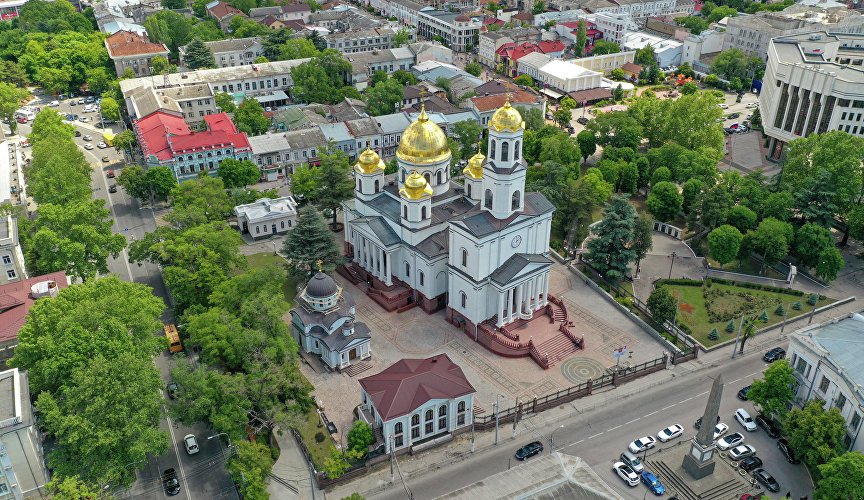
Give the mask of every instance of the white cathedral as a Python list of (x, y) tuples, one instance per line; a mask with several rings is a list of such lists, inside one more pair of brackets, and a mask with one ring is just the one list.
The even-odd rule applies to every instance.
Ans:
[(551, 261), (547, 256), (554, 206), (540, 193), (525, 193), (526, 165), (521, 153), (525, 122), (508, 100), (488, 121), (489, 147), (485, 156), (480, 152), (473, 156), (464, 170), (465, 186), (450, 180), (451, 155), (445, 133), (429, 119), (424, 107), (418, 117), (403, 133), (397, 151), (398, 173), (385, 177), (385, 166), (376, 152), (368, 149), (361, 154), (354, 168), (356, 184), (354, 198), (344, 202), (346, 251), (354, 260), (345, 268), (355, 282), (366, 281), (368, 295), (389, 310), (407, 307), (414, 303), (430, 313), (446, 306), (448, 321), (466, 329), (491, 319), (499, 327), (521, 319), (529, 319), (547, 304)]

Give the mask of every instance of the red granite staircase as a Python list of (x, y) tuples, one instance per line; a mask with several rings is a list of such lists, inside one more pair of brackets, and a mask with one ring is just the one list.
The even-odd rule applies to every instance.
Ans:
[(548, 364), (546, 368), (552, 367), (567, 358), (580, 349), (578, 345), (573, 342), (569, 337), (561, 333), (535, 347), (540, 356), (545, 358)]

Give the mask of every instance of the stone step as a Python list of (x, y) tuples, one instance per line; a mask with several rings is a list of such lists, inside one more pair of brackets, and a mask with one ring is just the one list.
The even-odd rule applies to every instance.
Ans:
[(559, 334), (537, 346), (537, 352), (542, 356), (548, 356), (549, 367), (565, 359), (578, 350), (578, 347), (567, 337), (563, 334)]
[(373, 367), (371, 364), (365, 361), (361, 361), (351, 365), (343, 370), (342, 369), (342, 373), (344, 373), (351, 377), (355, 377), (357, 375)]

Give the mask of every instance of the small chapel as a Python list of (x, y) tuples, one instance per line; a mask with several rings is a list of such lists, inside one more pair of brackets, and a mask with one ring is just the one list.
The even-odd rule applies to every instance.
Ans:
[(488, 149), (473, 156), (464, 170), (464, 185), (451, 180), (451, 154), (445, 132), (429, 118), (423, 105), (420, 114), (403, 132), (396, 153), (398, 173), (385, 176), (385, 165), (377, 153), (367, 147), (354, 166), (355, 195), (343, 204), (345, 216), (345, 250), (352, 262), (339, 270), (364, 290), (368, 296), (390, 311), (418, 307), (429, 313), (446, 308), (448, 321), (467, 330), (489, 321), (499, 327), (530, 318), (547, 305), (551, 263), (548, 252), (554, 206), (540, 193), (525, 193), (526, 165), (522, 152), (525, 124), (518, 110), (511, 105), (509, 96), (488, 122)]

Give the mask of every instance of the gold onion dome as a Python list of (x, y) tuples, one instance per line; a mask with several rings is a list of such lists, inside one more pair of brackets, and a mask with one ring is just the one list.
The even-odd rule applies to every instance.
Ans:
[(404, 182), (404, 187), (399, 191), (400, 195), (411, 200), (417, 200), (433, 194), (433, 190), (424, 177), (415, 170)]
[(463, 170), (463, 174), (474, 179), (481, 179), (483, 170), (482, 164), (486, 157), (482, 153), (478, 148), (478, 151), (475, 155), (471, 157), (467, 165)]
[(439, 126), (430, 120), (425, 110), (424, 104), (417, 119), (406, 128), (402, 135), (396, 154), (399, 159), (413, 163), (435, 163), (449, 158), (451, 154), (446, 136)]
[(360, 155), (354, 169), (358, 172), (364, 174), (372, 174), (379, 170), (385, 170), (386, 166), (377, 153), (369, 148), (367, 144), (367, 148)]
[(504, 105), (495, 112), (489, 122), (489, 129), (500, 131), (506, 131), (515, 132), (520, 129), (524, 129), (524, 122), (518, 110), (510, 105), (509, 95)]

